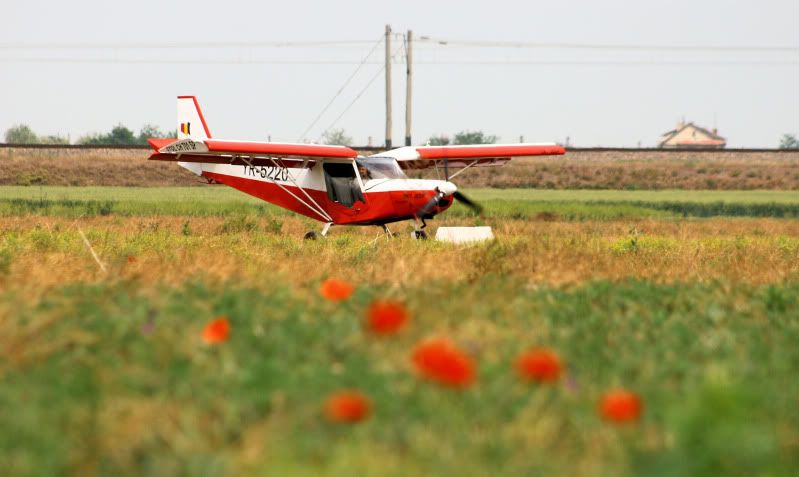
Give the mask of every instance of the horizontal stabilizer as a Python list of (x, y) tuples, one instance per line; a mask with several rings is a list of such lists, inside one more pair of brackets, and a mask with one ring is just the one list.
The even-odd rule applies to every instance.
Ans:
[(192, 140), (193, 139), (182, 139), (162, 146), (156, 150), (160, 153), (163, 154), (204, 153), (208, 153), (209, 149), (204, 142)]

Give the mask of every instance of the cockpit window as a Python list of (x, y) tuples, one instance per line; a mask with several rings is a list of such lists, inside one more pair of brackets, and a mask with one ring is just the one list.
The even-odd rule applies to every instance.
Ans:
[(355, 159), (363, 180), (374, 179), (403, 179), (407, 178), (398, 164), (396, 159), (388, 157), (371, 157), (367, 158), (361, 158)]

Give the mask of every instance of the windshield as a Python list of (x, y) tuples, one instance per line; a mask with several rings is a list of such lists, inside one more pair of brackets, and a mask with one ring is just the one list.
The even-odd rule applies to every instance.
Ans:
[(405, 175), (394, 158), (386, 157), (370, 157), (368, 158), (359, 158), (355, 160), (359, 167), (359, 171), (363, 180), (374, 179), (406, 179)]

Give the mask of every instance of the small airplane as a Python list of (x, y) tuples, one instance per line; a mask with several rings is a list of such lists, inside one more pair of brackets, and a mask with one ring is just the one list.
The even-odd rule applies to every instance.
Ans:
[[(224, 184), (250, 195), (324, 223), (321, 233), (309, 232), (304, 237), (311, 240), (326, 235), (332, 225), (378, 225), (391, 237), (387, 224), (411, 219), (414, 225), (413, 238), (427, 238), (425, 221), (446, 210), (456, 199), (479, 213), (480, 206), (462, 194), (450, 180), (469, 168), (503, 165), (515, 157), (562, 155), (566, 150), (554, 143), (526, 144), (434, 146), (406, 146), (365, 157), (347, 146), (265, 142), (213, 139), (195, 96), (179, 96), (177, 100), (178, 122), (178, 138), (152, 138), (147, 140), (155, 152), (148, 160), (172, 161), (209, 181)], [(409, 179), (403, 171), (429, 169), (443, 170), (445, 180)], [(460, 169), (451, 176), (450, 169)]]

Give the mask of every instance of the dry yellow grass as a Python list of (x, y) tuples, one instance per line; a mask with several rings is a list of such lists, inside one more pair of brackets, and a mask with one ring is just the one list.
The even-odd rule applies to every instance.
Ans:
[[(179, 284), (194, 276), (217, 280), (241, 280), (252, 285), (272, 282), (277, 278), (303, 286), (332, 275), (359, 282), (419, 285), (434, 280), (467, 280), (488, 273), (521, 277), (531, 284), (569, 285), (595, 279), (621, 280), (634, 277), (659, 282), (728, 280), (759, 284), (799, 280), (799, 221), (772, 219), (634, 220), (590, 222), (540, 222), (505, 220), (492, 222), (498, 241), (464, 248), (432, 241), (417, 242), (403, 235), (389, 240), (374, 228), (334, 228), (327, 239), (304, 242), (300, 237), (311, 225), (306, 219), (286, 218), (280, 233), (269, 233), (267, 219), (250, 218), (246, 224), (257, 231), (221, 232), (231, 225), (222, 218), (134, 218), (102, 217), (77, 220), (47, 217), (11, 217), (0, 219), (1, 247), (9, 258), (6, 272), (0, 275), (0, 290), (11, 287), (44, 293), (49, 288), (68, 282), (93, 282), (109, 280), (132, 280), (150, 284), (158, 282)], [(108, 270), (102, 273), (78, 234), (80, 226)], [(439, 223), (458, 224), (457, 218)]]
[[(327, 239), (310, 242), (299, 238), (313, 223), (303, 218), (266, 215), (193, 218), (174, 216), (104, 216), (76, 219), (40, 216), (0, 217), (0, 376), (8, 385), (1, 396), (14, 412), (4, 414), (1, 464), (22, 474), (85, 475), (103, 471), (117, 475), (210, 473), (214, 475), (350, 475), (353, 468), (370, 475), (488, 474), (517, 475), (649, 475), (683, 461), (734, 463), (759, 441), (732, 442), (713, 430), (724, 427), (737, 436), (769, 437), (746, 469), (749, 475), (771, 462), (777, 468), (794, 469), (797, 388), (794, 384), (796, 291), (799, 274), (799, 221), (780, 219), (653, 219), (580, 222), (488, 219), (499, 239), (494, 243), (468, 247), (384, 237), (376, 228), (334, 228)], [(479, 381), (474, 388), (457, 394), (416, 381), (407, 355), (417, 341), (440, 334), (460, 343), (480, 365)], [(566, 357), (568, 376), (562, 385), (534, 388), (513, 378), (511, 364), (518, 352), (542, 342)], [(320, 406), (328, 392), (355, 384), (375, 402), (375, 415), (359, 427), (335, 428), (320, 420)], [(396, 295), (406, 300), (413, 314), (412, 326), (389, 341), (362, 333), (361, 313), (374, 298)], [(598, 396), (621, 383), (644, 396), (647, 412), (640, 423), (617, 429), (593, 415)], [(327, 276), (342, 277), (359, 285), (348, 303), (332, 304), (317, 296), (318, 281)], [(230, 341), (219, 347), (204, 346), (200, 337), (205, 322), (221, 314), (229, 316), (234, 330)], [(82, 231), (109, 271), (101, 272), (77, 231)], [(477, 219), (443, 216), (435, 225), (466, 225)], [(646, 282), (717, 281), (721, 284), (664, 286)], [(593, 279), (628, 280), (642, 281), (579, 284)], [(789, 283), (763, 290), (747, 284)], [(773, 416), (779, 416), (781, 428), (773, 439)], [(750, 387), (760, 393), (753, 399), (741, 390)], [(514, 277), (506, 282), (490, 274)]]

